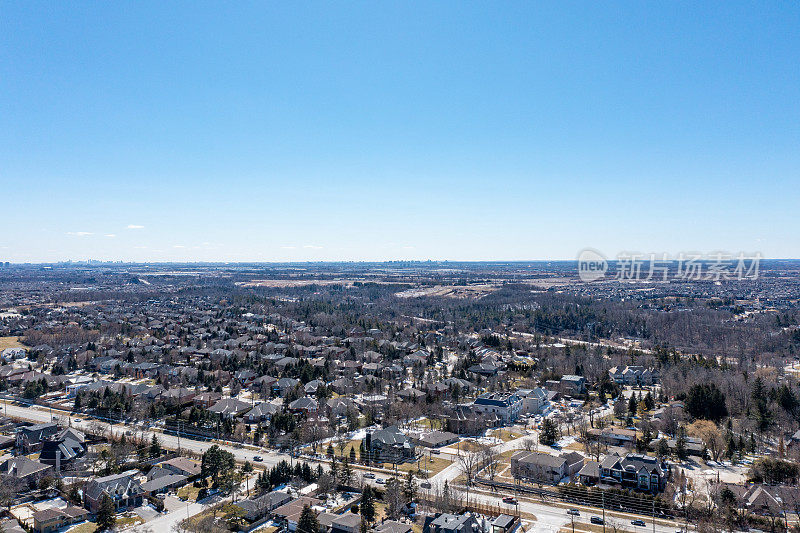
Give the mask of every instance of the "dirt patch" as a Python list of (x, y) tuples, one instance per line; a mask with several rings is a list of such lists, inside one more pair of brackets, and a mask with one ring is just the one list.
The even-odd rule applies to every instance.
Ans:
[(6, 337), (0, 337), (0, 352), (8, 348), (25, 348), (25, 346), (20, 342), (20, 338), (16, 336), (8, 336)]
[(396, 298), (441, 297), (446, 297), (460, 299), (479, 299), (498, 290), (502, 284), (491, 283), (489, 284), (481, 284), (461, 286), (450, 286), (440, 285), (429, 287), (418, 287), (395, 293)]

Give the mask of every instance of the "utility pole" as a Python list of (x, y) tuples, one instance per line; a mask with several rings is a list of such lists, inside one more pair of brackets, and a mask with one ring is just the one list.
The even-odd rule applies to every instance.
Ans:
[(653, 498), (652, 507), (652, 519), (653, 529), (653, 533), (655, 533), (656, 526), (655, 521), (655, 498)]
[(606, 529), (605, 522), (605, 509), (604, 496), (604, 492), (601, 492), (602, 510), (603, 531), (603, 533), (605, 533)]

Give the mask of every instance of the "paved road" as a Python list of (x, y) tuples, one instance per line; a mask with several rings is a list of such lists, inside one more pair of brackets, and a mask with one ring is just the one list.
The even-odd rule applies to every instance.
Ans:
[[(58, 416), (82, 431), (89, 431), (91, 424), (97, 423), (83, 415), (76, 417), (62, 411), (52, 410), (52, 415), (50, 409), (39, 406), (26, 406), (16, 405), (9, 402), (2, 406), (2, 413), (8, 416), (40, 423), (50, 422), (53, 416)], [(201, 455), (216, 442), (208, 441), (198, 441), (164, 433), (146, 430), (142, 431), (136, 428), (119, 423), (111, 426), (114, 435), (120, 436), (127, 431), (131, 431), (149, 440), (155, 434), (164, 448), (175, 450), (181, 448)], [(222, 448), (232, 453), (238, 462), (250, 461), (252, 464), (254, 455), (259, 455), (263, 457), (263, 462), (253, 464), (260, 465), (272, 466), (283, 460), (291, 461), (290, 455), (248, 447), (216, 443)], [(106, 427), (110, 424), (102, 422)]]
[[(534, 514), (537, 519), (534, 527), (535, 531), (556, 531), (572, 522), (564, 509), (550, 504), (520, 499), (520, 512)], [(30, 407), (6, 403), (3, 407), (3, 413), (8, 416), (40, 423), (51, 421), (53, 415), (69, 419), (72, 426), (85, 431), (89, 429), (91, 422), (82, 417), (73, 417), (64, 412), (49, 409), (39, 406)], [(220, 447), (234, 454), (235, 458), (241, 462), (247, 460), (253, 462), (254, 455), (261, 455), (264, 459), (261, 465), (272, 466), (283, 460), (291, 461), (289, 455), (271, 451), (220, 444)], [(611, 518), (619, 528), (646, 533), (653, 530), (652, 525), (645, 516), (618, 515), (622, 518)], [(174, 524), (186, 517), (186, 511), (179, 512), (175, 511), (162, 516), (144, 525), (141, 533), (149, 529), (156, 531), (169, 531)], [(457, 460), (432, 477), (430, 481), (433, 487), (441, 486), (446, 479), (450, 484), (462, 473)], [(201, 454), (215, 443), (181, 438), (179, 447)], [(502, 501), (502, 495), (497, 495), (474, 491), (469, 494), (482, 503), (507, 506)], [(156, 433), (163, 447), (170, 449), (178, 449), (178, 436)], [(136, 431), (147, 439), (152, 438), (153, 432), (149, 431), (142, 432), (135, 428), (122, 424), (114, 424), (112, 430), (116, 436), (128, 430)], [(497, 445), (498, 451), (506, 451), (523, 447), (524, 437)], [(575, 520), (576, 524), (588, 525), (590, 516), (599, 513), (595, 509), (582, 508), (582, 516)], [(655, 533), (671, 533), (680, 528), (677, 523), (662, 525), (657, 523)], [(643, 518), (649, 525), (645, 528), (632, 526), (629, 521), (634, 518)], [(188, 514), (193, 515), (203, 510), (203, 504), (189, 504)]]

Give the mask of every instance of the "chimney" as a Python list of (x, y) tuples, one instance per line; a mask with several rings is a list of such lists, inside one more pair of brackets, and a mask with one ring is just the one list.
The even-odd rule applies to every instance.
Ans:
[(62, 450), (58, 449), (56, 451), (56, 459), (55, 470), (57, 475), (60, 475), (61, 452), (61, 451)]

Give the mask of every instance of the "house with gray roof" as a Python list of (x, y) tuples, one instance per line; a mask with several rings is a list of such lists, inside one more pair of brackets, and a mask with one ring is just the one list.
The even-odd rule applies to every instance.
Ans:
[(409, 437), (401, 432), (396, 426), (391, 426), (367, 434), (366, 443), (371, 459), (376, 462), (382, 462), (401, 463), (415, 457), (415, 448), (413, 443)]
[(97, 513), (104, 494), (110, 496), (117, 509), (141, 506), (143, 500), (144, 490), (136, 478), (137, 470), (130, 470), (125, 472), (94, 479), (88, 482), (84, 489), (84, 498), (87, 508), (93, 513)]

